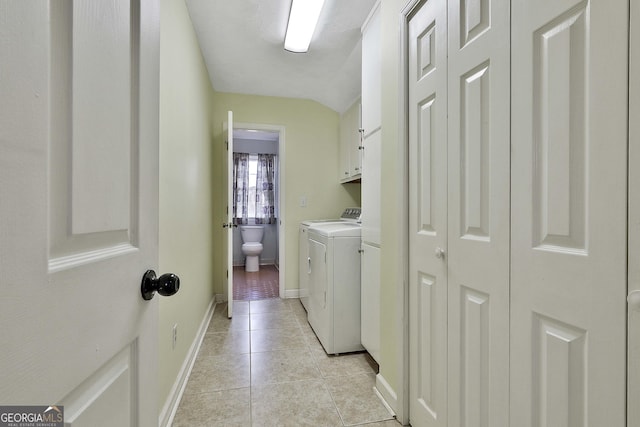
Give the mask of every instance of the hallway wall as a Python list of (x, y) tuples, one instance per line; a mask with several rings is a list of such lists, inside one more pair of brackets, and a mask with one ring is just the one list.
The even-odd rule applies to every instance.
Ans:
[(381, 308), (381, 349), (380, 372), (394, 392), (400, 395), (402, 391), (402, 313), (405, 249), (403, 235), (406, 220), (403, 216), (405, 163), (402, 157), (404, 141), (399, 133), (400, 119), (403, 112), (400, 106), (400, 66), (401, 62), (400, 45), (399, 17), (408, 0), (381, 0), (382, 53), (382, 160), (381, 200), (387, 201), (381, 205), (381, 301), (385, 302)]
[[(297, 99), (223, 93), (216, 92), (214, 102), (214, 143), (217, 159), (215, 164), (225, 166), (225, 150), (222, 124), (227, 118), (227, 110), (233, 110), (235, 122), (285, 126), (285, 152), (279, 155), (285, 160), (280, 172), (284, 174), (284, 191), (281, 196), (285, 226), (285, 286), (287, 290), (298, 290), (298, 224), (305, 219), (337, 217), (346, 206), (360, 206), (360, 184), (340, 184), (338, 180), (339, 118), (338, 113), (314, 101)], [(213, 181), (220, 184), (215, 187), (215, 200), (225, 201), (226, 172), (219, 168), (214, 171)], [(222, 294), (226, 268), (225, 259), (221, 256), (216, 262), (217, 273), (215, 283), (216, 293)], [(226, 203), (220, 203), (214, 212), (214, 224), (223, 224), (226, 213)], [(215, 243), (222, 247), (224, 229), (220, 227), (214, 227)], [(299, 207), (300, 196), (306, 196), (307, 207)]]
[[(159, 273), (174, 272), (181, 278), (181, 290), (170, 298), (156, 297), (160, 306), (159, 331), (159, 409), (163, 408), (210, 302), (214, 296), (212, 281), (214, 275), (212, 259), (220, 256), (221, 248), (214, 246), (212, 239), (212, 220), (210, 214), (213, 210), (212, 188), (213, 184), (212, 175), (217, 165), (212, 164), (212, 133), (211, 114), (214, 94), (184, 0), (161, 0), (160, 85), (160, 140)], [(174, 323), (178, 325), (178, 337), (176, 347), (172, 349), (172, 331)]]

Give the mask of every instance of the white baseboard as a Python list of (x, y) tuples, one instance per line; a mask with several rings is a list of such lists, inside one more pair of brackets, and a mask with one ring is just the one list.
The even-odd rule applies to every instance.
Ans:
[(285, 289), (284, 298), (299, 298), (299, 289)]
[(209, 305), (192, 344), (183, 363), (177, 378), (163, 407), (159, 417), (159, 427), (165, 427), (171, 426), (194, 364), (200, 348), (201, 344), (214, 311), (218, 298), (217, 294), (211, 301)]
[(390, 411), (394, 414), (394, 416), (398, 413), (397, 408), (398, 401), (396, 393), (380, 373), (376, 375), (376, 383), (375, 387), (383, 401), (387, 406)]

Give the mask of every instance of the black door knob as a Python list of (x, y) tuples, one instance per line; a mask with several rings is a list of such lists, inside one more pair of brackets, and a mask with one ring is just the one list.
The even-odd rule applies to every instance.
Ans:
[(172, 273), (166, 273), (157, 278), (154, 270), (147, 270), (143, 276), (141, 286), (141, 293), (144, 300), (149, 300), (153, 298), (156, 291), (163, 296), (171, 296), (178, 292), (180, 285), (180, 280), (178, 276)]

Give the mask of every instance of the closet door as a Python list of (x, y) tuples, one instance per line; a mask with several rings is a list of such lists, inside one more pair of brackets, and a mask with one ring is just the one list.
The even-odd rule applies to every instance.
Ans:
[(428, 0), (409, 19), (409, 83), (409, 226), (410, 358), (410, 420), (413, 426), (447, 426), (447, 268), (446, 264), (447, 234), (447, 44), (446, 0)]
[(627, 104), (628, 0), (542, 0), (512, 2), (512, 232), (511, 307), (511, 426), (624, 426), (626, 399), (626, 306)]
[(509, 89), (510, 67), (509, 56), (510, 20), (509, 0), (448, 0), (448, 192), (448, 377), (449, 427), (507, 427), (509, 423), (509, 267), (510, 164)]

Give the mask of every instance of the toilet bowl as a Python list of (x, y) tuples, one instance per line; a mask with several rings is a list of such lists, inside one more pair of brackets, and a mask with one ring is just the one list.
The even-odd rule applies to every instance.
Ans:
[(240, 226), (241, 236), (244, 243), (242, 245), (242, 253), (246, 256), (245, 265), (245, 272), (255, 272), (259, 271), (259, 257), (263, 249), (262, 241), (264, 230), (263, 226), (255, 225), (246, 225), (244, 226)]

